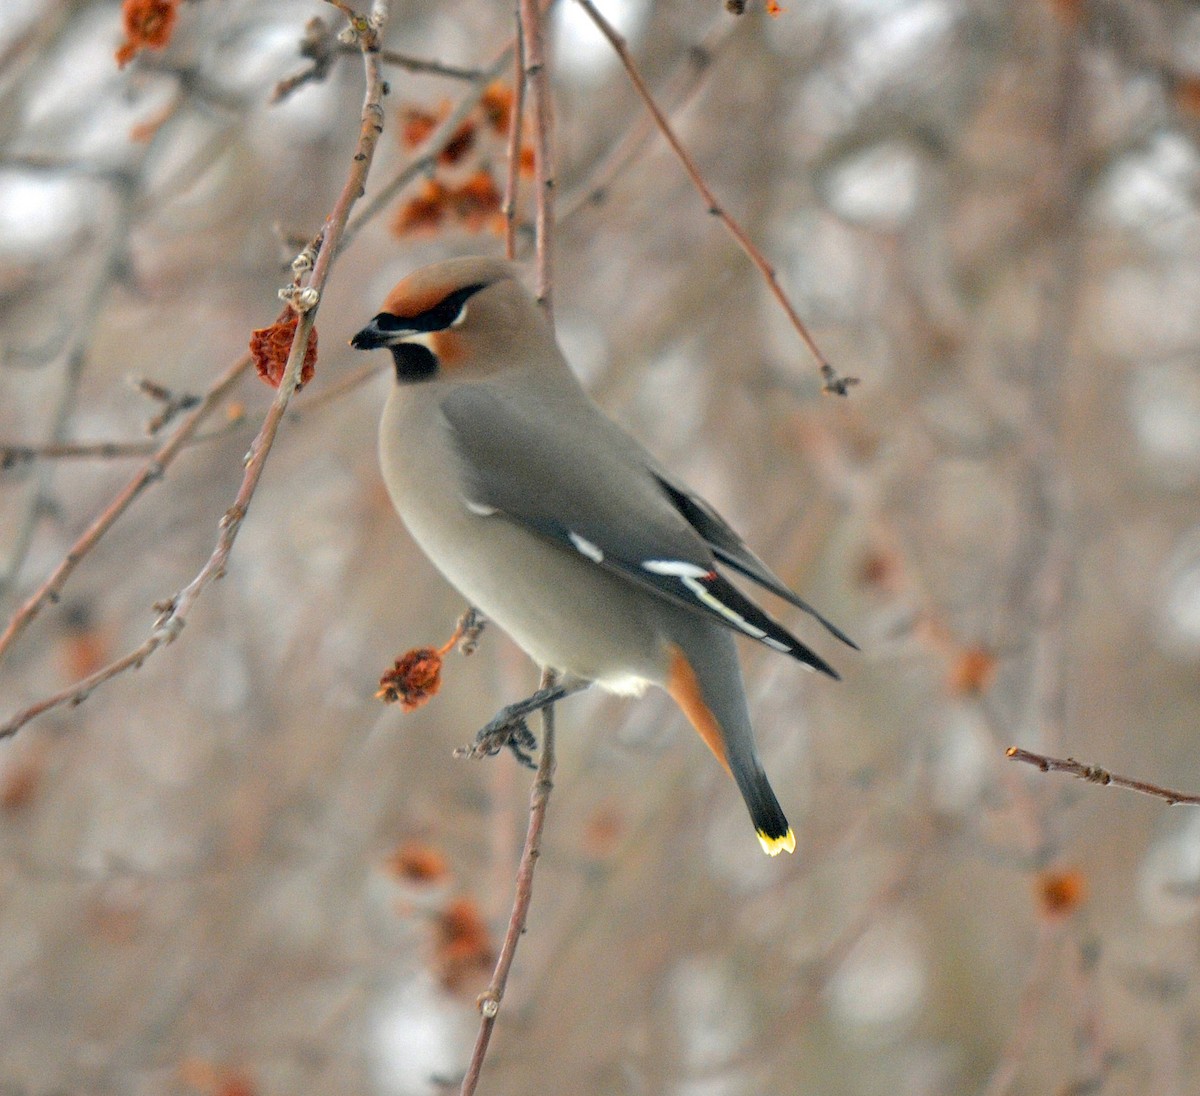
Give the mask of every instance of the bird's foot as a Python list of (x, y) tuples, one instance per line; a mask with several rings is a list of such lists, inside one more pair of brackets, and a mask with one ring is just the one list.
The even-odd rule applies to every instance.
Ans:
[(575, 678), (569, 678), (544, 688), (540, 689), (528, 697), (504, 708), (483, 728), (479, 731), (473, 744), (455, 751), (456, 756), (475, 758), (495, 755), (505, 748), (510, 750), (520, 764), (531, 769), (537, 769), (531, 753), (538, 748), (537, 740), (526, 724), (528, 716), (588, 687), (590, 682)]
[(519, 715), (507, 716), (508, 708), (504, 710), (478, 733), (474, 744), (465, 751), (468, 757), (493, 756), (508, 747), (519, 764), (534, 771), (537, 767), (531, 752), (538, 749), (537, 739), (530, 730), (524, 717)]

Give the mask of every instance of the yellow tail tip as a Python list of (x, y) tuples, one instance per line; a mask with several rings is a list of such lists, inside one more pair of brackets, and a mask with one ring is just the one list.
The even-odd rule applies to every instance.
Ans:
[(773, 857), (786, 850), (789, 854), (794, 853), (796, 844), (793, 831), (789, 828), (786, 834), (780, 837), (770, 837), (762, 831), (757, 831), (757, 835), (764, 852), (769, 856)]

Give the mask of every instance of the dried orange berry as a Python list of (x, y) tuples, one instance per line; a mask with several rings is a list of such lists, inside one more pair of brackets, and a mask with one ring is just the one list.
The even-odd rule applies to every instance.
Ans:
[(988, 690), (994, 680), (997, 662), (993, 653), (981, 647), (974, 647), (962, 652), (955, 660), (948, 676), (947, 687), (951, 694), (956, 695), (977, 696)]
[(466, 179), (463, 184), (452, 192), (451, 196), (456, 217), (468, 231), (479, 232), (493, 222), (501, 207), (502, 195), (489, 171), (481, 169)]
[(386, 859), (385, 866), (394, 876), (411, 882), (422, 883), (432, 883), (447, 878), (448, 870), (445, 858), (439, 850), (429, 845), (413, 841), (405, 844), (399, 848)]
[[(285, 308), (273, 325), (252, 332), (249, 348), (259, 376), (272, 387), (278, 388), (281, 382), (298, 324), (299, 316), (290, 308)], [(297, 390), (310, 381), (314, 375), (318, 344), (317, 332), (315, 326), (310, 329)]]
[(1082, 872), (1075, 869), (1067, 869), (1058, 871), (1041, 873), (1037, 881), (1038, 896), (1042, 913), (1048, 917), (1059, 918), (1069, 916), (1085, 901), (1087, 894), (1086, 880)]
[(1175, 81), (1172, 88), (1172, 95), (1177, 108), (1183, 113), (1195, 118), (1200, 116), (1200, 77), (1190, 76)]
[(402, 146), (407, 149), (412, 149), (424, 143), (435, 129), (441, 119), (439, 115), (417, 107), (407, 106), (401, 109), (399, 135)]
[(400, 208), (392, 222), (391, 231), (398, 237), (433, 233), (442, 225), (449, 208), (450, 192), (440, 181), (431, 179), (425, 181), (420, 193)]
[(507, 135), (511, 126), (514, 97), (513, 91), (504, 84), (498, 82), (490, 85), (484, 90), (480, 105), (486, 124), (500, 135)]
[(174, 28), (178, 12), (179, 0), (124, 0), (122, 7), (122, 19), (126, 40), (118, 49), (115, 56), (119, 67), (123, 67), (142, 49), (163, 49), (168, 43)]
[(476, 133), (476, 123), (468, 118), (458, 128), (438, 155), (438, 162), (443, 165), (454, 165), (464, 158), (474, 145)]
[(487, 973), (494, 961), (494, 953), (483, 916), (476, 902), (467, 896), (452, 901), (439, 917), (437, 929), (436, 960), (442, 984), (449, 990), (459, 990), (470, 977)]
[(442, 655), (433, 647), (411, 649), (395, 661), (393, 668), (381, 677), (376, 697), (387, 703), (400, 703), (403, 710), (412, 711), (424, 705), (440, 690), (441, 680)]

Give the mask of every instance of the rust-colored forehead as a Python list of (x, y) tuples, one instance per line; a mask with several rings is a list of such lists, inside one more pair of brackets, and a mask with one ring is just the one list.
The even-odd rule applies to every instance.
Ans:
[(413, 317), (435, 307), (460, 286), (444, 279), (433, 282), (405, 279), (395, 286), (384, 302), (384, 312), (401, 317)]

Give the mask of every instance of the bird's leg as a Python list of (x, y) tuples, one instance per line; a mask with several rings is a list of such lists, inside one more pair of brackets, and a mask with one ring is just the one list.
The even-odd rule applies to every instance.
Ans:
[(567, 677), (553, 685), (538, 690), (528, 697), (504, 708), (478, 733), (473, 746), (461, 752), (470, 757), (492, 756), (507, 746), (522, 765), (531, 769), (536, 767), (530, 752), (537, 749), (537, 741), (526, 722), (528, 716), (589, 687), (593, 682), (582, 678)]

